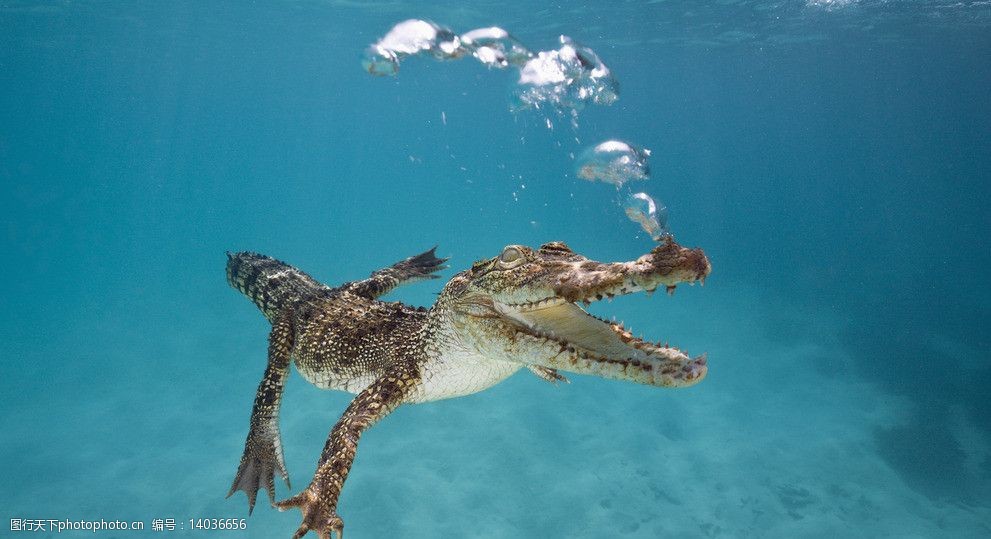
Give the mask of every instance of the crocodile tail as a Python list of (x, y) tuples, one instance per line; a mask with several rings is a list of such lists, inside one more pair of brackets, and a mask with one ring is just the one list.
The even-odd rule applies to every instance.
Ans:
[(325, 296), (332, 290), (308, 275), (292, 266), (270, 257), (250, 252), (228, 253), (227, 269), (227, 280), (230, 285), (244, 294), (258, 307), (269, 320), (273, 320), (284, 307)]

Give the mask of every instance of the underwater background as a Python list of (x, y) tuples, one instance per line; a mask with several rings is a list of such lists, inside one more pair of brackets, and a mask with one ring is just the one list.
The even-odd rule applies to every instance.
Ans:
[[(577, 375), (555, 388), (524, 371), (476, 396), (400, 408), (365, 435), (339, 506), (349, 537), (991, 537), (991, 354), (989, 350), (991, 155), (991, 2), (938, 0), (565, 2), (37, 2), (0, 0), (0, 481), (0, 537), (291, 536), (300, 512), (278, 513), (261, 498), (244, 531), (189, 530), (190, 518), (246, 518), (248, 505), (242, 493), (225, 500), (241, 454), (255, 388), (265, 367), (268, 324), (253, 305), (225, 283), (225, 251), (253, 250), (285, 260), (333, 286), (434, 246), (451, 260), (445, 278), (508, 245), (560, 240), (594, 260), (631, 260), (651, 249), (652, 240), (624, 215), (613, 186), (577, 178), (574, 155), (601, 141), (620, 138), (650, 150), (651, 179), (637, 184), (670, 208), (669, 228), (682, 245), (703, 247), (714, 267), (705, 287), (679, 287), (674, 296), (641, 294), (591, 306), (592, 312), (709, 358), (709, 376), (697, 386), (674, 391)], [(509, 112), (518, 71), (490, 69), (473, 60), (405, 59), (395, 77), (374, 77), (362, 69), (361, 54), (399, 21), (428, 19), (457, 31), (500, 25), (533, 50), (554, 50), (562, 33), (595, 50), (621, 86), (615, 104), (585, 106), (574, 121), (547, 110)], [(307, 485), (328, 432), (351, 397), (317, 389), (292, 374), (282, 408), (282, 437), (294, 493)], [(134, 520), (147, 523), (144, 531), (16, 532), (14, 519)], [(430, 305), (442, 279), (400, 288), (387, 299)], [(150, 531), (153, 518), (177, 520), (174, 531)]]

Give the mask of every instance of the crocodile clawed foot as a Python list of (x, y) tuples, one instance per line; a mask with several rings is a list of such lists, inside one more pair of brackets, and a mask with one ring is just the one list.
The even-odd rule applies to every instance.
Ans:
[(299, 539), (305, 536), (311, 530), (316, 532), (321, 539), (334, 539), (334, 534), (339, 539), (343, 539), (343, 521), (336, 513), (335, 508), (331, 504), (321, 500), (318, 490), (311, 484), (308, 488), (293, 497), (283, 501), (274, 503), (273, 506), (282, 511), (297, 507), (302, 511), (303, 517), (302, 523), (293, 536), (293, 539)]
[(435, 279), (440, 277), (436, 273), (449, 267), (444, 263), (449, 259), (436, 257), (436, 245), (435, 247), (423, 253), (414, 256), (399, 262), (383, 271), (389, 273), (401, 283), (405, 283), (414, 282), (426, 279)]
[(249, 505), (249, 516), (253, 511), (258, 491), (263, 487), (267, 490), (270, 502), (274, 502), (275, 496), (274, 474), (277, 471), (285, 481), (288, 488), (291, 487), (282, 452), (274, 437), (256, 436), (250, 435), (233, 483), (227, 495), (228, 499), (238, 490), (244, 491), (248, 497)]

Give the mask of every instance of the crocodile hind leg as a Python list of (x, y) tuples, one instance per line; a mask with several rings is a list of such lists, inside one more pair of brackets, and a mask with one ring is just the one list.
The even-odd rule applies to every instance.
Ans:
[(245, 443), (245, 448), (234, 480), (227, 497), (240, 489), (248, 495), (250, 516), (255, 504), (257, 492), (261, 487), (267, 489), (271, 503), (275, 498), (274, 473), (278, 472), (289, 487), (289, 480), (284, 461), (278, 421), (280, 404), (284, 388), (284, 384), (289, 372), (290, 356), (294, 341), (293, 313), (286, 309), (275, 318), (269, 339), (268, 364), (263, 378), (258, 387), (252, 410), (249, 433)]
[(419, 382), (419, 369), (412, 364), (395, 365), (355, 397), (333, 428), (322, 452), (313, 480), (305, 490), (290, 499), (274, 504), (282, 511), (298, 506), (303, 514), (303, 522), (294, 535), (294, 539), (302, 538), (310, 530), (315, 531), (321, 539), (331, 539), (333, 533), (338, 534), (339, 539), (343, 539), (343, 520), (337, 515), (336, 508), (341, 491), (355, 457), (358, 441), (364, 430), (383, 418), (401, 404)]

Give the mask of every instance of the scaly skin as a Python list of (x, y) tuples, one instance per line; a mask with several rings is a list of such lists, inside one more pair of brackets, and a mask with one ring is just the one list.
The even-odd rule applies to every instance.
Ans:
[[(244, 452), (228, 497), (240, 489), (248, 495), (250, 515), (259, 489), (265, 488), (273, 505), (281, 510), (300, 507), (304, 520), (293, 537), (299, 539), (312, 530), (325, 539), (335, 534), (343, 539), (343, 522), (335, 510), (363, 431), (403, 404), (463, 396), (489, 388), (524, 367), (548, 382), (567, 381), (559, 370), (666, 387), (695, 385), (708, 372), (705, 356), (693, 358), (674, 348), (637, 339), (620, 325), (594, 318), (577, 305), (639, 291), (652, 292), (661, 285), (671, 292), (678, 283), (704, 281), (712, 268), (701, 249), (685, 249), (670, 239), (633, 262), (603, 263), (588, 260), (557, 241), (534, 250), (520, 245), (507, 246), (499, 256), (474, 263), (471, 268), (452, 277), (430, 310), (376, 299), (401, 284), (438, 277), (433, 273), (445, 267), (431, 250), (373, 273), (370, 278), (330, 289), (299, 270), (271, 258), (251, 253), (228, 254), (227, 276), (230, 284), (248, 296), (272, 323), (266, 371), (256, 393)], [(309, 382), (325, 389), (341, 389), (357, 395), (331, 430), (310, 485), (294, 497), (275, 503), (274, 474), (279, 473), (289, 486), (278, 426), (279, 406), (291, 362)]]

